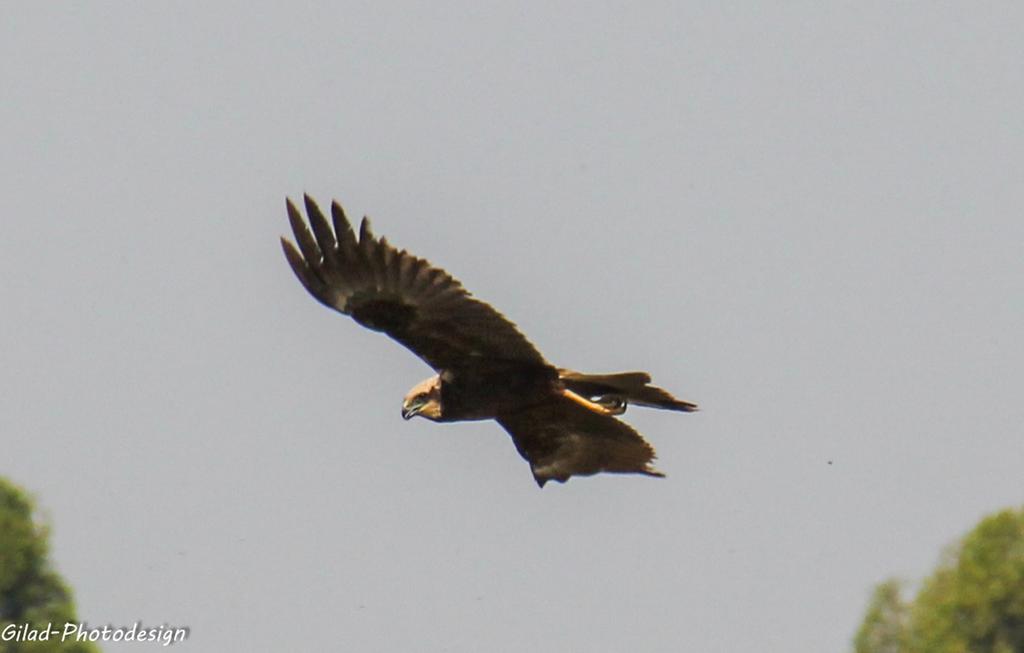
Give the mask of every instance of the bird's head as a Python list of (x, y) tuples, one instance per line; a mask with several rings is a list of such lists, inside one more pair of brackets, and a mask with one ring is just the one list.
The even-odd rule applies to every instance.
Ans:
[(402, 410), (402, 417), (406, 420), (418, 415), (434, 421), (441, 419), (441, 378), (436, 375), (421, 382), (411, 389), (403, 401)]

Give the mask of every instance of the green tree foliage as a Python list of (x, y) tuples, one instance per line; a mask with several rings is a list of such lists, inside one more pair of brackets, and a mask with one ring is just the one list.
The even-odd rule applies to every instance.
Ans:
[[(0, 632), (12, 624), (16, 627), (29, 624), (36, 628), (52, 623), (55, 628), (62, 629), (66, 622), (77, 622), (71, 592), (51, 567), (48, 555), (48, 530), (33, 519), (33, 504), (22, 490), (0, 477)], [(93, 644), (81, 642), (61, 642), (59, 637), (52, 637), (47, 641), (0, 641), (0, 653), (98, 653), (99, 649)]]
[(926, 580), (912, 603), (906, 604), (901, 600), (898, 582), (888, 581), (876, 589), (863, 623), (854, 641), (855, 653), (1024, 653), (1024, 509), (1004, 511), (986, 518), (945, 557), (931, 577)]
[(901, 599), (900, 583), (895, 580), (889, 580), (876, 587), (863, 623), (854, 640), (854, 653), (900, 653), (904, 651), (903, 640), (907, 625), (908, 607)]

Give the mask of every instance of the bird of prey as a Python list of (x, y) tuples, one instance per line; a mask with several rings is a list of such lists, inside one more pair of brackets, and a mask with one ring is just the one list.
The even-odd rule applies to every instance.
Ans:
[(509, 433), (519, 454), (528, 462), (538, 485), (603, 472), (664, 476), (651, 465), (656, 452), (634, 429), (617, 418), (631, 404), (685, 412), (696, 411), (697, 405), (677, 399), (663, 389), (651, 385), (648, 373), (586, 374), (552, 366), (510, 321), (489, 305), (477, 299), (447, 272), (373, 235), (367, 218), (363, 217), (357, 237), (340, 204), (332, 202), (330, 223), (315, 202), (306, 194), (304, 201), (311, 231), (290, 198), (285, 204), (297, 247), (282, 237), (283, 252), (302, 285), (317, 301), (350, 317), (364, 327), (385, 333), (424, 360), (438, 373), (415, 386), (403, 400), (401, 415), (407, 420), (417, 415), (436, 422), (494, 419)]

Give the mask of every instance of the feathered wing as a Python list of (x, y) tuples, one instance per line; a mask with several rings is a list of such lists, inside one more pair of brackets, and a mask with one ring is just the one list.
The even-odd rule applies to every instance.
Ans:
[(368, 219), (363, 218), (357, 238), (341, 206), (335, 201), (331, 208), (333, 228), (310, 196), (305, 196), (305, 206), (312, 233), (289, 198), (287, 202), (288, 215), (298, 248), (282, 237), (284, 252), (295, 274), (311, 295), (327, 306), (351, 316), (362, 326), (385, 333), (411, 350), (436, 370), (457, 366), (468, 357), (481, 357), (545, 365), (543, 357), (513, 324), (489, 305), (473, 298), (458, 281), (446, 272), (372, 235)]
[(617, 473), (636, 473), (659, 477), (664, 475), (650, 466), (655, 457), (655, 451), (633, 428), (612, 416), (599, 414), (559, 395), (553, 395), (550, 401), (497, 417), (497, 421), (511, 436), (518, 452), (530, 465), (535, 479), (541, 487), (549, 480), (564, 482), (572, 476), (586, 476), (602, 472)]

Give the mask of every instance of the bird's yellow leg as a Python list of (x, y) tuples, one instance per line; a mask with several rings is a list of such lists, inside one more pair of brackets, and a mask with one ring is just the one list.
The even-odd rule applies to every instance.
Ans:
[(596, 413), (603, 415), (614, 415), (614, 412), (566, 388), (561, 391), (563, 396)]

